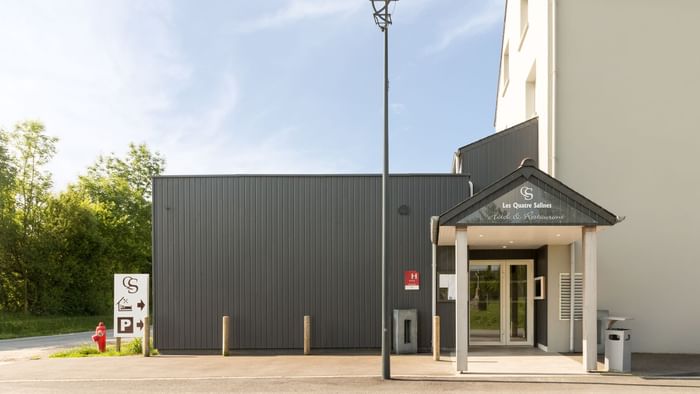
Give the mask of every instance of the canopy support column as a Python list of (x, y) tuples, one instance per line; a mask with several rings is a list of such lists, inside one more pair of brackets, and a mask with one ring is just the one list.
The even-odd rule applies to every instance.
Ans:
[(468, 368), (468, 350), (469, 328), (469, 268), (467, 227), (459, 227), (456, 229), (455, 248), (456, 300), (456, 372), (467, 372)]
[(596, 226), (591, 227), (584, 227), (582, 231), (583, 245), (584, 280), (583, 309), (583, 334), (582, 338), (583, 358), (583, 365), (586, 371), (593, 371), (597, 370), (597, 270), (597, 247)]

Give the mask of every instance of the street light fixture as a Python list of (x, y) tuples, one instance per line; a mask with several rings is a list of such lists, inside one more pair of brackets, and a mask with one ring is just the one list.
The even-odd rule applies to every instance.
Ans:
[(389, 88), (388, 71), (388, 28), (392, 21), (389, 11), (389, 5), (397, 0), (370, 0), (373, 8), (373, 14), (374, 20), (377, 25), (384, 34), (384, 120), (382, 188), (382, 228), (381, 235), (382, 239), (381, 248), (381, 281), (382, 305), (381, 309), (382, 321), (382, 338), (381, 343), (382, 347), (381, 351), (382, 359), (382, 379), (391, 379), (390, 366), (390, 353), (391, 349), (390, 326), (390, 317), (388, 313), (387, 302), (387, 271), (386, 267), (387, 253), (387, 235), (386, 231), (387, 223), (387, 186), (389, 166), (388, 151), (388, 92)]

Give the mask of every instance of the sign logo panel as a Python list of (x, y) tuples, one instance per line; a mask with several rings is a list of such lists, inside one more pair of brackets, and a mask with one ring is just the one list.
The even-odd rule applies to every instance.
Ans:
[(149, 274), (114, 274), (114, 319), (115, 325), (114, 336), (124, 338), (143, 337), (144, 318), (148, 315), (149, 307)]
[(539, 225), (553, 224), (557, 225), (574, 224), (579, 225), (596, 224), (596, 220), (586, 213), (576, 208), (574, 202), (563, 196), (548, 191), (528, 181), (525, 182), (462, 218), (458, 223), (465, 224), (506, 225), (510, 224)]

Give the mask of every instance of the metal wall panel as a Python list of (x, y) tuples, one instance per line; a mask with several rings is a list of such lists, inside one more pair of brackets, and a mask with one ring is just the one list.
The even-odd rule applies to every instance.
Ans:
[[(380, 197), (381, 177), (373, 175), (322, 176), (208, 176), (158, 177), (154, 179), (153, 230), (154, 338), (156, 347), (164, 351), (214, 350), (220, 348), (222, 315), (231, 315), (231, 346), (235, 349), (282, 349), (301, 348), (303, 344), (303, 316), (308, 313), (313, 319), (312, 346), (316, 348), (376, 348), (380, 346)], [(431, 248), (429, 236), (429, 219), (468, 197), (468, 185), (465, 177), (450, 175), (398, 175), (390, 177), (388, 270), (391, 308), (416, 308), (419, 312), (419, 349), (430, 349), (431, 309)], [(418, 269), (421, 277), (420, 291), (403, 290), (403, 270)], [(409, 215), (399, 215), (398, 207), (408, 205)]]
[(534, 118), (527, 121), (467, 145), (459, 149), (462, 165), (462, 174), (471, 174), (471, 179), (474, 184), (474, 190), (477, 192), (517, 169), (523, 159), (528, 157), (538, 161), (538, 119)]

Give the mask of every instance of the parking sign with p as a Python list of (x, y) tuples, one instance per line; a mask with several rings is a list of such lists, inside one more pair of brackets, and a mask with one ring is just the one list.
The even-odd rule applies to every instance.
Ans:
[(115, 324), (114, 337), (139, 337), (143, 336), (144, 318), (148, 316), (149, 298), (149, 274), (114, 274), (114, 322)]

